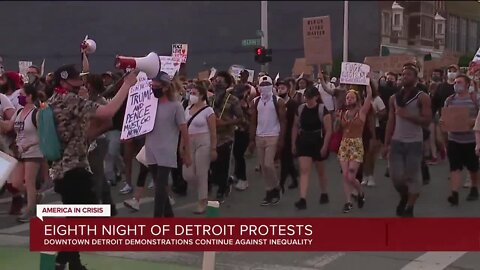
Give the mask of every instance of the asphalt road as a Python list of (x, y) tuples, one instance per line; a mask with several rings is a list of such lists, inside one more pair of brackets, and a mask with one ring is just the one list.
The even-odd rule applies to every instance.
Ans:
[[(322, 206), (318, 203), (320, 192), (316, 178), (316, 174), (312, 173), (306, 210), (299, 211), (294, 208), (294, 203), (298, 198), (298, 190), (288, 190), (278, 205), (267, 207), (259, 206), (264, 194), (263, 182), (260, 173), (253, 171), (256, 163), (254, 157), (247, 161), (248, 175), (250, 186), (248, 190), (241, 192), (234, 190), (220, 210), (220, 215), (226, 217), (343, 217), (347, 215), (353, 217), (394, 217), (398, 197), (389, 179), (384, 177), (385, 161), (379, 159), (376, 170), (376, 187), (366, 188), (366, 203), (363, 209), (354, 208), (349, 214), (342, 214), (343, 200), (339, 164), (333, 156), (325, 164), (329, 182), (328, 189), (330, 203)], [(480, 269), (480, 254), (471, 252), (341, 252), (222, 252), (217, 254), (216, 269), (248, 269), (309, 270), (316, 269), (339, 270), (354, 268), (358, 269), (403, 270)], [(422, 193), (415, 210), (415, 215), (419, 217), (479, 217), (480, 201), (466, 202), (467, 189), (462, 189), (460, 195), (461, 199), (459, 207), (450, 207), (446, 200), (449, 194), (448, 179), (448, 163), (444, 162), (430, 167), (431, 183), (423, 188)], [(202, 262), (202, 252), (144, 252), (140, 253), (126, 252), (111, 253), (100, 253), (110, 259), (119, 258), (128, 259), (139, 262), (137, 269), (174, 269), (163, 264), (167, 263), (188, 267), (185, 269), (200, 269)], [(29, 224), (18, 224), (13, 217), (6, 215), (9, 205), (8, 197), (0, 197), (0, 246), (28, 246)], [(148, 191), (140, 212), (134, 213), (123, 207), (122, 201), (131, 195), (119, 195), (118, 190), (123, 187), (123, 183), (113, 189), (114, 199), (118, 203), (120, 216), (131, 217), (149, 217), (153, 215), (153, 195), (151, 190)], [(192, 212), (195, 208), (196, 192), (189, 189), (189, 194), (185, 197), (176, 197), (174, 209), (176, 216), (193, 217)], [(59, 202), (59, 197), (55, 194), (49, 194), (44, 202)], [(87, 257), (84, 262), (89, 263), (89, 269), (101, 269), (96, 261), (89, 262)], [(156, 266), (140, 266), (140, 262), (163, 263)], [(16, 259), (22, 260), (23, 255), (26, 259), (33, 257), (19, 254)], [(0, 259), (6, 250), (0, 248)]]

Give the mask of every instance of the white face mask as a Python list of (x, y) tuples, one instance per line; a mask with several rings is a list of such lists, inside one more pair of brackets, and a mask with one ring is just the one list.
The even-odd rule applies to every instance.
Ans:
[(475, 92), (475, 89), (473, 85), (470, 85), (469, 89), (468, 90), (469, 93), (471, 93)]
[(454, 80), (457, 76), (457, 72), (448, 72), (447, 76), (449, 80)]
[(262, 99), (266, 99), (272, 96), (273, 94), (273, 85), (270, 85), (266, 86), (259, 86), (259, 89)]
[(195, 95), (189, 95), (189, 99), (191, 103), (191, 104), (195, 104), (199, 101), (199, 97)]

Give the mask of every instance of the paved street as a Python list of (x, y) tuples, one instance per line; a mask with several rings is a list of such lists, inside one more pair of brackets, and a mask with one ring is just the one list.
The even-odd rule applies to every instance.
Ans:
[[(248, 269), (309, 270), (316, 269), (341, 270), (353, 268), (364, 269), (412, 270), (419, 269), (435, 270), (448, 269), (480, 269), (480, 253), (451, 252), (441, 253), (437, 252), (417, 253), (405, 252), (401, 253), (383, 252), (268, 252), (264, 253), (240, 252), (229, 252), (227, 253), (217, 253), (217, 269)], [(243, 192), (234, 191), (221, 208), (220, 216), (229, 217), (346, 217), (341, 211), (344, 201), (342, 191), (339, 164), (334, 158), (330, 157), (326, 164), (328, 172), (330, 203), (326, 205), (318, 205), (319, 193), (317, 181), (311, 181), (310, 191), (307, 199), (308, 209), (300, 212), (295, 209), (293, 205), (298, 198), (298, 190), (288, 190), (278, 205), (270, 207), (261, 207), (260, 202), (264, 194), (262, 180), (259, 173), (254, 171), (255, 159), (249, 159), (247, 165), (250, 188)], [(415, 211), (417, 217), (474, 217), (479, 215), (480, 202), (466, 202), (467, 189), (461, 189), (461, 201), (459, 207), (451, 208), (446, 201), (448, 194), (448, 163), (444, 162), (438, 165), (430, 167), (432, 178), (430, 185), (425, 186)], [(108, 259), (117, 270), (125, 262), (139, 270), (144, 269), (201, 269), (202, 252), (144, 252), (140, 253), (122, 252), (120, 253), (100, 253), (107, 256), (88, 255), (84, 260), (90, 269), (105, 269), (101, 258)], [(37, 268), (17, 268), (8, 260), (38, 260), (38, 255), (26, 252), (16, 252), (17, 256), (5, 256), (10, 252), (5, 246), (28, 247), (28, 224), (18, 224), (13, 217), (5, 215), (10, 203), (4, 195), (0, 200), (0, 247), (0, 270), (35, 269)], [(397, 196), (389, 179), (384, 177), (385, 161), (379, 160), (376, 172), (377, 187), (366, 189), (366, 204), (362, 210), (355, 208), (347, 215), (353, 217), (393, 217), (397, 200)], [(120, 184), (114, 190), (115, 200), (118, 204), (120, 216), (132, 217), (153, 216), (153, 204), (152, 191), (149, 191), (139, 213), (132, 213), (122, 205), (122, 201), (130, 196), (119, 195), (118, 190), (124, 186)], [(176, 197), (175, 212), (177, 216), (193, 217), (192, 212), (195, 206), (196, 192), (189, 192), (188, 197)], [(59, 197), (54, 194), (49, 194), (44, 202), (59, 202)], [(176, 268), (167, 264), (174, 264), (182, 268)], [(316, 179), (316, 174), (312, 174), (312, 179)], [(122, 260), (115, 259), (121, 256)]]

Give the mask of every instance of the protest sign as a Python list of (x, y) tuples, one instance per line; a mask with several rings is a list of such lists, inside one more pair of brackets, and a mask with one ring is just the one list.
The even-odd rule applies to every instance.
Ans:
[(17, 160), (9, 155), (1, 151), (0, 152), (0, 188), (2, 188), (5, 183), (8, 178), (9, 180), (10, 175), (15, 167), (17, 163)]
[(240, 77), (240, 73), (245, 69), (244, 66), (238, 65), (232, 65), (229, 69), (229, 73), (233, 76), (235, 80), (238, 80)]
[(366, 85), (370, 84), (369, 83), (369, 78), (367, 77), (370, 71), (370, 66), (364, 64), (351, 62), (342, 62), (341, 70), (340, 83), (343, 84)]
[(403, 65), (407, 63), (416, 63), (416, 57), (412, 55), (408, 55), (398, 54), (400, 55), (380, 56), (375, 56), (365, 57), (364, 64), (369, 65), (372, 71), (391, 72), (398, 73), (402, 73)]
[(33, 62), (29, 61), (20, 61), (18, 62), (19, 66), (19, 73), (22, 74), (24, 82), (26, 83), (28, 80), (27, 74), (28, 68), (29, 67), (33, 65)]
[(179, 71), (181, 63), (178, 60), (171, 56), (159, 56), (161, 64), (161, 71), (166, 72), (170, 77), (171, 78)]
[(151, 89), (150, 82), (144, 72), (140, 72), (137, 77), (137, 83), (130, 88), (128, 96), (126, 110), (122, 128), (121, 139), (124, 140), (132, 138), (146, 134), (153, 130), (155, 123), (156, 112), (158, 103), (158, 99), (154, 97)]
[(255, 71), (253, 70), (245, 69), (249, 72), (249, 76), (247, 81), (253, 83), (254, 79), (254, 77)]
[(210, 80), (215, 77), (215, 76), (217, 72), (217, 71), (216, 69), (212, 67), (210, 70), (210, 74), (208, 78)]
[(470, 122), (470, 113), (468, 107), (443, 107), (442, 110), (441, 122), (440, 126), (442, 131), (447, 132), (463, 132), (472, 131), (472, 126)]
[(296, 58), (292, 70), (292, 75), (295, 76), (302, 74), (306, 75), (310, 75), (313, 74), (313, 66), (309, 65), (307, 65), (306, 60), (305, 58)]
[(311, 65), (332, 64), (332, 45), (331, 41), (330, 16), (322, 16), (318, 17), (303, 18), (303, 28), (304, 50), (305, 59), (307, 64)]
[(186, 63), (187, 59), (188, 51), (188, 44), (172, 44), (172, 57), (179, 60), (182, 63)]

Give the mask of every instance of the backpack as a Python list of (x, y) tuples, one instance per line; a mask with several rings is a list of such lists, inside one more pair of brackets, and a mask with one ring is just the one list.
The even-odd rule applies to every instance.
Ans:
[[(323, 119), (325, 107), (324, 104), (320, 103), (318, 105), (318, 116), (322, 124), (322, 134), (323, 132)], [(299, 105), (298, 110), (298, 117), (300, 118), (304, 108), (305, 108), (306, 104), (307, 103), (302, 103), (304, 104)], [(299, 127), (301, 130), (300, 124), (300, 120), (298, 121)]]
[[(37, 116), (36, 118), (38, 110), (36, 107), (32, 112), (32, 122), (36, 129), (37, 128), (38, 130), (37, 121)], [(17, 112), (17, 117), (20, 114), (23, 109), (24, 108), (20, 108)]]
[(45, 108), (40, 109), (38, 116), (38, 122), (39, 124), (37, 129), (39, 138), (39, 145), (40, 149), (46, 160), (51, 161), (55, 161), (59, 160), (62, 156), (62, 149), (61, 144), (56, 128), (55, 120), (53, 111), (51, 107), (47, 105)]
[[(280, 121), (279, 107), (278, 104), (278, 97), (275, 95), (272, 96), (273, 101), (277, 116), (278, 120)], [(254, 108), (258, 113), (258, 105), (259, 103), (261, 98), (260, 97), (256, 97), (254, 100)], [(258, 117), (258, 114), (257, 115)]]

